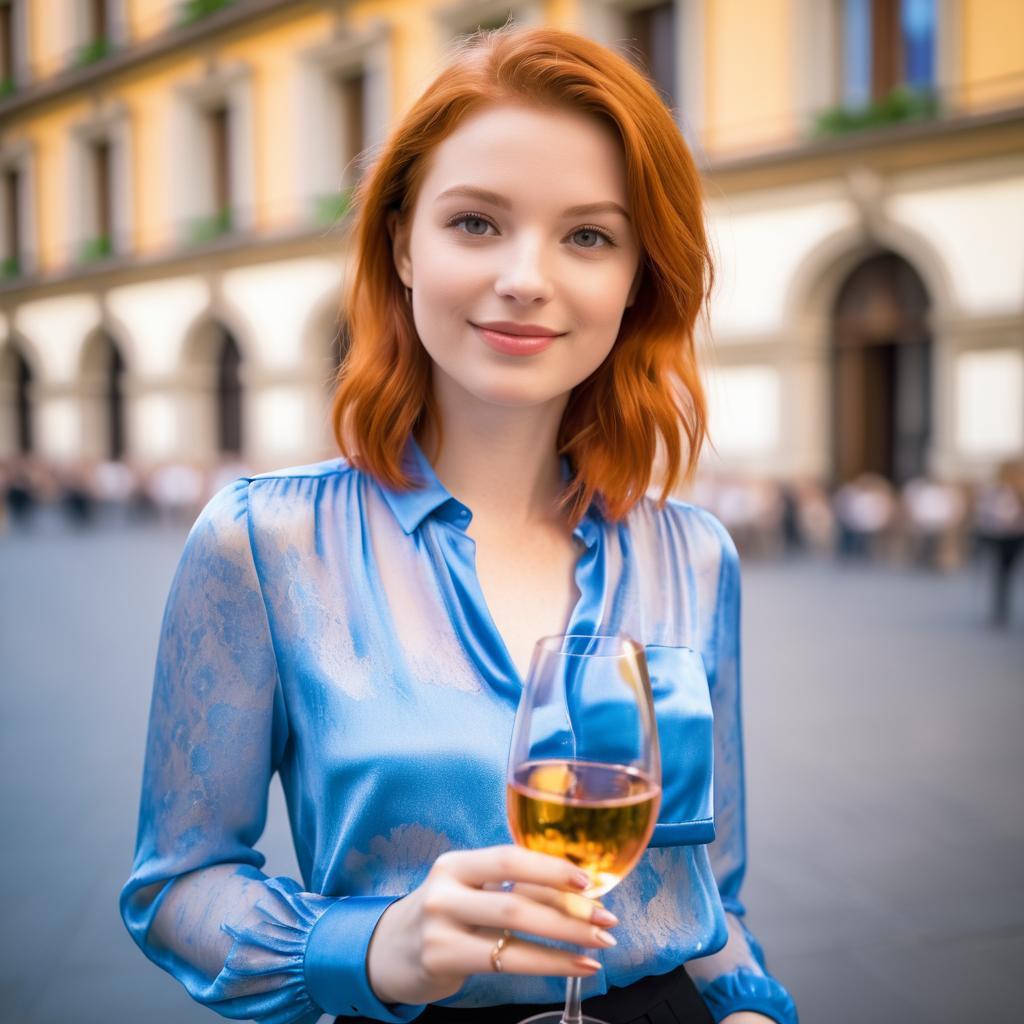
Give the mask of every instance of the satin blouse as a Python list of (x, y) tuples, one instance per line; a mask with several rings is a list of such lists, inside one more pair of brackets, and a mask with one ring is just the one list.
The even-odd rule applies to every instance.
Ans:
[[(414, 1020), (425, 1006), (381, 1003), (370, 988), (364, 960), (376, 922), (390, 903), (418, 887), (441, 852), (511, 843), (505, 808), (504, 769), (522, 680), (488, 610), (475, 570), (475, 542), (466, 532), (473, 512), (446, 490), (415, 440), (409, 439), (403, 460), (423, 485), (409, 492), (392, 491), (341, 459), (241, 478), (220, 490), (203, 509), (187, 537), (166, 605), (157, 654), (134, 864), (119, 901), (126, 927), (149, 958), (176, 977), (194, 998), (228, 1017), (278, 1024), (308, 1024), (325, 1013), (399, 1022)], [(690, 504), (645, 498), (618, 524), (604, 518), (594, 503), (574, 532), (582, 544), (574, 576), (580, 594), (566, 631), (626, 632), (648, 649), (662, 757), (663, 799), (654, 836), (638, 866), (602, 900), (620, 919), (616, 948), (588, 951), (604, 968), (581, 983), (584, 999), (684, 963), (716, 1020), (740, 1009), (756, 1010), (783, 1024), (797, 1024), (796, 1008), (748, 928), (739, 894), (745, 866), (744, 793), (740, 704), (740, 576), (736, 548), (717, 518)], [(475, 973), (444, 1004), (459, 1007), (562, 1001), (564, 978)], [(301, 878), (267, 877), (256, 845), (264, 827), (272, 773), (282, 780)]]

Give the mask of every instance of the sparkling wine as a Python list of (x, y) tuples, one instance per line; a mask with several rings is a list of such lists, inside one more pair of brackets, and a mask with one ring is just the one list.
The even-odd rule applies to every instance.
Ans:
[(547, 760), (527, 762), (515, 769), (514, 780), (508, 786), (509, 823), (514, 837), (521, 846), (567, 859), (591, 875), (592, 886), (583, 894), (593, 898), (608, 892), (633, 868), (645, 849), (654, 828), (662, 791), (645, 773), (636, 768), (583, 761)]

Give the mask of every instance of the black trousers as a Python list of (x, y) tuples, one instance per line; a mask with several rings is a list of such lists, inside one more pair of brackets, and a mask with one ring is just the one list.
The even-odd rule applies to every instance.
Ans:
[[(665, 974), (646, 977), (625, 988), (611, 987), (606, 994), (582, 1000), (582, 1012), (611, 1024), (713, 1024), (713, 1018), (682, 965)], [(515, 1024), (534, 1014), (563, 1008), (564, 1003), (554, 1004), (506, 1004), (469, 1009), (430, 1005), (416, 1020), (415, 1024)], [(363, 1017), (338, 1017), (335, 1024), (376, 1024), (372, 1019)]]

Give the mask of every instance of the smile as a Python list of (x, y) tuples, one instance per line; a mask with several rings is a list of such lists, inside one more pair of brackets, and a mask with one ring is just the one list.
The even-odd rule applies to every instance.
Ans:
[(537, 354), (552, 346), (558, 335), (538, 336), (520, 335), (510, 334), (479, 326), (469, 322), (489, 347), (500, 353), (508, 355), (525, 356)]

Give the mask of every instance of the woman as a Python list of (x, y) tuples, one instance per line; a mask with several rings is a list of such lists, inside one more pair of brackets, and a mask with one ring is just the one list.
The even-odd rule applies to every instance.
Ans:
[[(711, 280), (697, 172), (672, 118), (645, 79), (613, 51), (561, 30), (504, 30), (477, 37), (461, 48), (396, 129), (361, 184), (357, 207), (356, 270), (347, 303), (352, 340), (333, 410), (342, 459), (238, 480), (215, 495), (190, 533), (168, 602), (158, 657), (136, 860), (120, 904), (128, 928), (149, 957), (181, 979), (193, 996), (226, 1015), (274, 1022), (313, 1021), (324, 1011), (344, 1020), (518, 1021), (539, 1006), (560, 1005), (566, 975), (583, 975), (584, 1009), (612, 1021), (796, 1021), (795, 1008), (743, 924), (738, 891), (745, 864), (739, 707), (737, 558), (727, 534), (710, 515), (665, 497), (682, 472), (693, 472), (704, 430), (704, 404), (694, 358), (693, 327)], [(505, 762), (518, 695), (536, 638), (558, 632), (621, 630), (657, 644), (695, 647), (703, 657), (715, 715), (715, 826), (662, 818), (667, 836), (600, 906), (579, 896), (571, 864), (510, 845), (504, 802)], [(254, 845), (263, 828), (269, 779), (281, 773), (303, 882), (264, 876)], [(670, 744), (674, 710), (658, 711), (667, 791), (683, 754)], [(645, 497), (660, 442), (665, 479), (660, 503)]]

